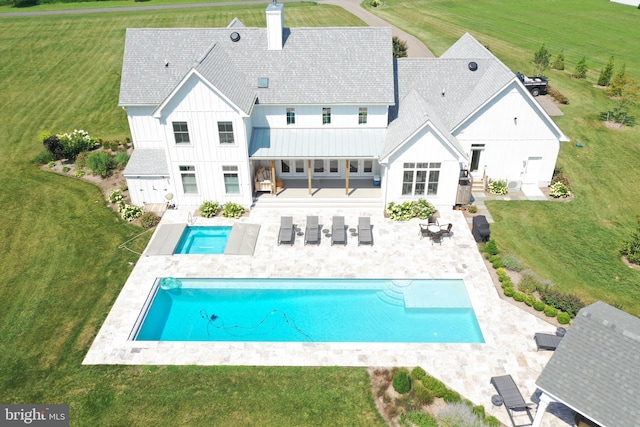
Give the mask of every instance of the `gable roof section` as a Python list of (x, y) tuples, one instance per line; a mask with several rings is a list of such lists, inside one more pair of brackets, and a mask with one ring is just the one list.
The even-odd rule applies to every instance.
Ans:
[(420, 95), (417, 91), (413, 90), (403, 98), (399, 104), (398, 117), (389, 124), (386, 141), (380, 156), (382, 162), (401, 147), (414, 134), (426, 126), (430, 126), (433, 131), (438, 134), (463, 158), (465, 157), (463, 150), (459, 143), (447, 129), (431, 106)]
[[(225, 77), (210, 83), (232, 100), (239, 96), (238, 106), (244, 105), (246, 99), (257, 97), (260, 104), (393, 104), (394, 98), (391, 28), (357, 27), (331, 28), (306, 28), (286, 29), (283, 50), (268, 50), (266, 28), (246, 28), (236, 25), (232, 28), (167, 29), (127, 29), (119, 104), (123, 106), (138, 105), (160, 105), (195, 66), (206, 79), (212, 79), (223, 69)], [(269, 78), (269, 87), (258, 89), (257, 80), (262, 77)], [(240, 40), (233, 42), (230, 36), (233, 31), (240, 33)], [(246, 96), (249, 91), (254, 97)]]
[(545, 392), (603, 427), (624, 426), (638, 426), (640, 417), (640, 319), (599, 301), (580, 310), (571, 327), (537, 380), (536, 385)]

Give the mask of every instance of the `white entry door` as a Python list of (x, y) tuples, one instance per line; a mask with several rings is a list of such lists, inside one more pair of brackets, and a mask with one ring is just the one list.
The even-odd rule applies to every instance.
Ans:
[(542, 157), (528, 157), (527, 163), (524, 176), (523, 177), (523, 184), (537, 184), (541, 180), (540, 174), (542, 166)]

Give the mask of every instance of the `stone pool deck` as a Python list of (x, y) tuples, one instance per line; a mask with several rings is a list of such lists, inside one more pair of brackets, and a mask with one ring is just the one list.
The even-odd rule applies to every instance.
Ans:
[[(552, 325), (500, 299), (464, 217), (460, 211), (440, 211), (440, 223), (453, 223), (452, 236), (444, 238), (441, 245), (419, 237), (419, 220), (396, 222), (382, 217), (382, 213), (353, 208), (346, 209), (296, 209), (292, 211), (273, 209), (255, 209), (249, 216), (234, 220), (219, 218), (207, 219), (196, 217), (194, 225), (231, 225), (237, 223), (261, 224), (254, 255), (176, 255), (142, 256), (134, 268), (84, 360), (84, 364), (107, 364), (297, 366), (389, 366), (421, 367), (475, 403), (484, 405), (488, 413), (511, 425), (504, 407), (492, 407), (490, 399), (496, 392), (489, 382), (492, 376), (511, 374), (528, 402), (536, 390), (535, 381), (553, 353), (544, 351), (537, 352), (533, 337), (535, 332), (555, 332)], [(133, 341), (129, 340), (156, 277), (174, 277), (303, 278), (460, 278), (464, 280), (485, 340), (485, 344), (329, 343), (157, 342)], [(332, 245), (323, 232), (320, 246), (304, 246), (304, 236), (297, 235), (294, 246), (276, 244), (281, 215), (292, 215), (296, 226), (304, 231), (306, 215), (318, 215), (322, 229), (330, 228), (332, 215), (344, 215), (347, 228), (356, 228), (358, 216), (371, 216), (374, 246), (358, 246), (356, 237), (348, 236), (347, 246)], [(563, 407), (551, 408), (544, 417), (543, 427), (568, 426), (569, 412)], [(162, 224), (185, 224), (190, 218), (189, 210), (169, 210), (163, 215)]]

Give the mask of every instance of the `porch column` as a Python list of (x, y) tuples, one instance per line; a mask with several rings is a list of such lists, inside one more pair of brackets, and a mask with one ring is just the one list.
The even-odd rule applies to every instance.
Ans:
[(532, 427), (540, 427), (543, 418), (548, 406), (551, 401), (555, 401), (551, 397), (544, 392), (540, 395), (539, 402), (537, 408), (535, 417), (533, 422)]
[(276, 183), (276, 177), (275, 160), (271, 160), (271, 193), (272, 195), (276, 195), (277, 188)]
[(312, 194), (312, 160), (308, 159), (308, 193), (310, 197)]
[(346, 170), (345, 189), (345, 195), (349, 196), (349, 175), (350, 171), (349, 169), (350, 161), (347, 159), (345, 162), (346, 166)]

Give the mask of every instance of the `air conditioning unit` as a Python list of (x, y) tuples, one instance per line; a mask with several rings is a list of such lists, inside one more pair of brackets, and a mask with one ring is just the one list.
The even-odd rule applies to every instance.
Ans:
[(508, 188), (509, 192), (518, 192), (521, 190), (522, 182), (523, 181), (509, 181), (508, 184)]

